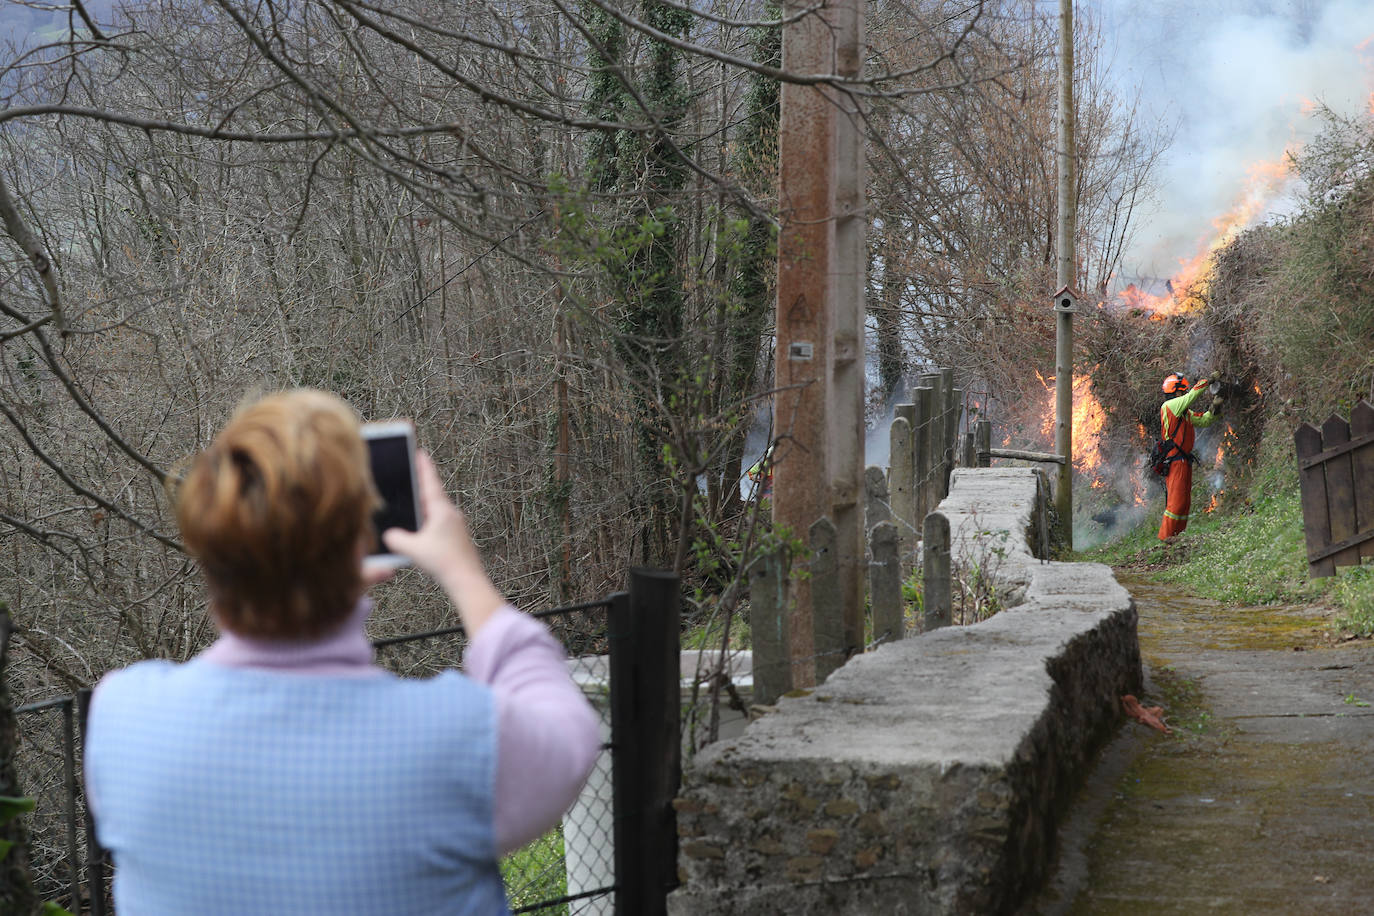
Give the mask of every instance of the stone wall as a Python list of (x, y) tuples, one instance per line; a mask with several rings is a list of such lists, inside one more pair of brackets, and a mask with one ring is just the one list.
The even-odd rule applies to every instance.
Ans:
[(1031, 551), (1040, 541), (1038, 512), (1044, 477), (1030, 469), (960, 469), (940, 510), (949, 518), (955, 562), (977, 560), (1016, 605), (976, 625), (937, 630), (855, 657), (814, 690), (784, 700), (735, 739), (716, 743), (699, 754), (685, 772), (677, 807), (681, 887), (668, 900), (671, 915), (1009, 913), (1038, 889), (1048, 872), (1060, 819), (1096, 752), (1120, 723), (1120, 695), (1139, 691), (1142, 676), (1133, 601), (1104, 565), (1042, 562)]

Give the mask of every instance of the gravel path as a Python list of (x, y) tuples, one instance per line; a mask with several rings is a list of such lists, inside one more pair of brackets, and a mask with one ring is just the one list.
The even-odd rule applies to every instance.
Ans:
[(1130, 721), (1104, 754), (1061, 835), (1059, 869), (1047, 892), (1023, 910), (1028, 914), (1374, 914), (1374, 644), (1366, 640), (1332, 644), (1326, 633), (1329, 621), (1311, 608), (1240, 608), (1178, 595), (1173, 587), (1119, 574), (1137, 602), (1142, 653), (1146, 663), (1146, 705), (1162, 705), (1174, 733), (1167, 736)]

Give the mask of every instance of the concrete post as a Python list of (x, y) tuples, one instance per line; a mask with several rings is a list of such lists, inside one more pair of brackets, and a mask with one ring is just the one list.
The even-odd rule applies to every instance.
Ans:
[(953, 467), (953, 444), (957, 421), (954, 408), (955, 390), (953, 386), (953, 369), (948, 367), (939, 369), (941, 384), (941, 407), (940, 440), (943, 472), (939, 479), (939, 499), (944, 499), (949, 493), (949, 480)]
[(787, 604), (787, 589), (789, 573), (779, 552), (771, 552), (755, 559), (750, 569), (750, 621), (752, 638), (754, 691), (755, 702), (771, 706), (779, 697), (792, 689), (790, 659), (788, 650), (787, 629), (790, 617)]
[(991, 421), (981, 420), (975, 424), (975, 446), (977, 467), (990, 467), (991, 455)]
[[(1076, 272), (1075, 158), (1076, 154), (1073, 94), (1074, 57), (1073, 0), (1060, 0), (1060, 51), (1059, 72), (1057, 177), (1058, 181), (1057, 286), (1059, 290), (1071, 289)], [(1058, 469), (1056, 500), (1063, 542), (1067, 548), (1072, 549), (1072, 468), (1073, 446), (1072, 422), (1073, 364), (1073, 310), (1056, 308), (1056, 401), (1055, 452), (1066, 460)]]
[(871, 557), (869, 569), (869, 590), (873, 621), (873, 637), (875, 642), (885, 642), (903, 638), (905, 629), (901, 588), (903, 578), (898, 550), (898, 527), (890, 522), (881, 522), (871, 528), (869, 537)]
[(894, 408), (894, 418), (901, 417), (908, 421), (910, 431), (909, 472), (912, 513), (908, 522), (913, 526), (913, 530), (917, 530), (920, 517), (915, 511), (919, 479), (917, 475), (917, 462), (919, 427), (919, 405), (914, 402), (897, 404)]
[(930, 438), (934, 391), (929, 386), (923, 385), (915, 390), (916, 412), (916, 421), (913, 427), (913, 436), (915, 509), (913, 518), (920, 521), (933, 506), (931, 481), (933, 472), (932, 450)]
[(848, 648), (839, 605), (845, 600), (844, 587), (838, 572), (839, 564), (837, 531), (830, 519), (822, 517), (810, 527), (812, 598), (814, 611), (813, 628), (816, 657), (814, 663), (816, 683), (822, 683), (827, 676), (842, 665), (848, 656)]
[[(855, 644), (862, 641), (863, 544), (860, 493), (863, 483), (863, 320), (865, 287), (863, 151), (856, 98), (828, 87), (784, 83), (781, 92), (779, 277), (778, 281), (775, 427), (784, 436), (774, 478), (774, 521), (795, 535), (803, 535), (822, 516), (833, 516), (837, 530), (841, 602), (834, 607), (847, 638)], [(783, 7), (789, 20), (782, 33), (783, 68), (791, 72), (858, 76), (862, 68), (863, 6), (856, 0), (839, 0), (816, 9), (793, 0)], [(815, 684), (813, 576), (795, 581), (789, 634), (794, 686)]]
[(924, 534), (923, 555), (923, 588), (924, 630), (929, 631), (952, 623), (952, 608), (950, 526), (947, 518), (939, 512), (932, 512), (926, 516), (923, 527)]
[(890, 499), (886, 475), (881, 467), (869, 466), (865, 473), (865, 495), (866, 499), (865, 522), (867, 528), (871, 530), (874, 525), (891, 520)]
[[(830, 515), (837, 532), (837, 574), (842, 597), (838, 608), (848, 653), (862, 652), (864, 640), (864, 602), (866, 578), (864, 507), (862, 500), (865, 441), (864, 415), (866, 252), (865, 153), (861, 123), (860, 96), (832, 91), (831, 100), (836, 109), (835, 134), (833, 231), (834, 263), (832, 298), (834, 305), (830, 397), (827, 413), (829, 428)], [(859, 0), (831, 0), (821, 7), (832, 29), (834, 46), (833, 71), (845, 78), (861, 78), (864, 58), (864, 3)]]
[(958, 388), (951, 388), (950, 407), (947, 417), (947, 437), (950, 454), (949, 469), (951, 474), (953, 469), (959, 462), (959, 455), (960, 433), (963, 411), (963, 390)]
[(912, 457), (913, 441), (912, 428), (907, 419), (899, 416), (892, 421), (890, 428), (890, 461), (888, 487), (892, 516), (898, 528), (899, 550), (904, 559), (915, 547), (915, 484), (912, 473)]
[(946, 495), (944, 466), (944, 405), (945, 397), (940, 372), (922, 374), (921, 381), (923, 386), (931, 389), (929, 410), (927, 414), (927, 430), (922, 442), (928, 442), (930, 454), (926, 484), (927, 498), (924, 507), (926, 512), (932, 511), (939, 502)]
[[(829, 512), (829, 475), (826, 467), (827, 409), (832, 328), (831, 313), (835, 107), (817, 88), (784, 83), (781, 89), (779, 152), (780, 220), (778, 266), (775, 427), (780, 434), (774, 477), (773, 511), (775, 526), (786, 528), (793, 537), (805, 537), (812, 523)], [(782, 62), (785, 69), (798, 72), (828, 72), (832, 60), (830, 28), (820, 15), (800, 15), (782, 30)], [(793, 668), (789, 680), (795, 688), (814, 685), (811, 578), (799, 577), (790, 585), (789, 654)], [(783, 11), (788, 17), (802, 13), (805, 7), (789, 2)]]

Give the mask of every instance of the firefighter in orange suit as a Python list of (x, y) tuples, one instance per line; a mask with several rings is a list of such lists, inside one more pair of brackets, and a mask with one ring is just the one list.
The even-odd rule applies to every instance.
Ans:
[(1194, 411), (1192, 406), (1210, 383), (1208, 379), (1201, 379), (1193, 386), (1182, 372), (1174, 372), (1165, 378), (1162, 389), (1169, 398), (1161, 406), (1162, 438), (1173, 441), (1174, 445), (1168, 456), (1169, 465), (1166, 480), (1166, 506), (1158, 533), (1159, 539), (1165, 540), (1184, 531), (1188, 523), (1191, 505), (1192, 465), (1196, 460), (1192, 454), (1195, 438), (1195, 428), (1209, 426), (1220, 416), (1222, 399), (1216, 397), (1207, 412)]

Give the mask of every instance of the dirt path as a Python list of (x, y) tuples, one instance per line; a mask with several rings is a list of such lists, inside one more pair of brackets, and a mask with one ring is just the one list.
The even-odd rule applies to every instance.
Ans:
[(1325, 635), (1327, 621), (1305, 608), (1234, 608), (1203, 599), (1177, 597), (1173, 587), (1118, 575), (1137, 601), (1147, 682), (1146, 705), (1163, 705), (1175, 733), (1169, 737), (1130, 722), (1107, 751), (1062, 834), (1060, 869), (1045, 896), (1027, 907), (1028, 914), (1374, 914), (1374, 644), (1364, 641), (1332, 646)]

